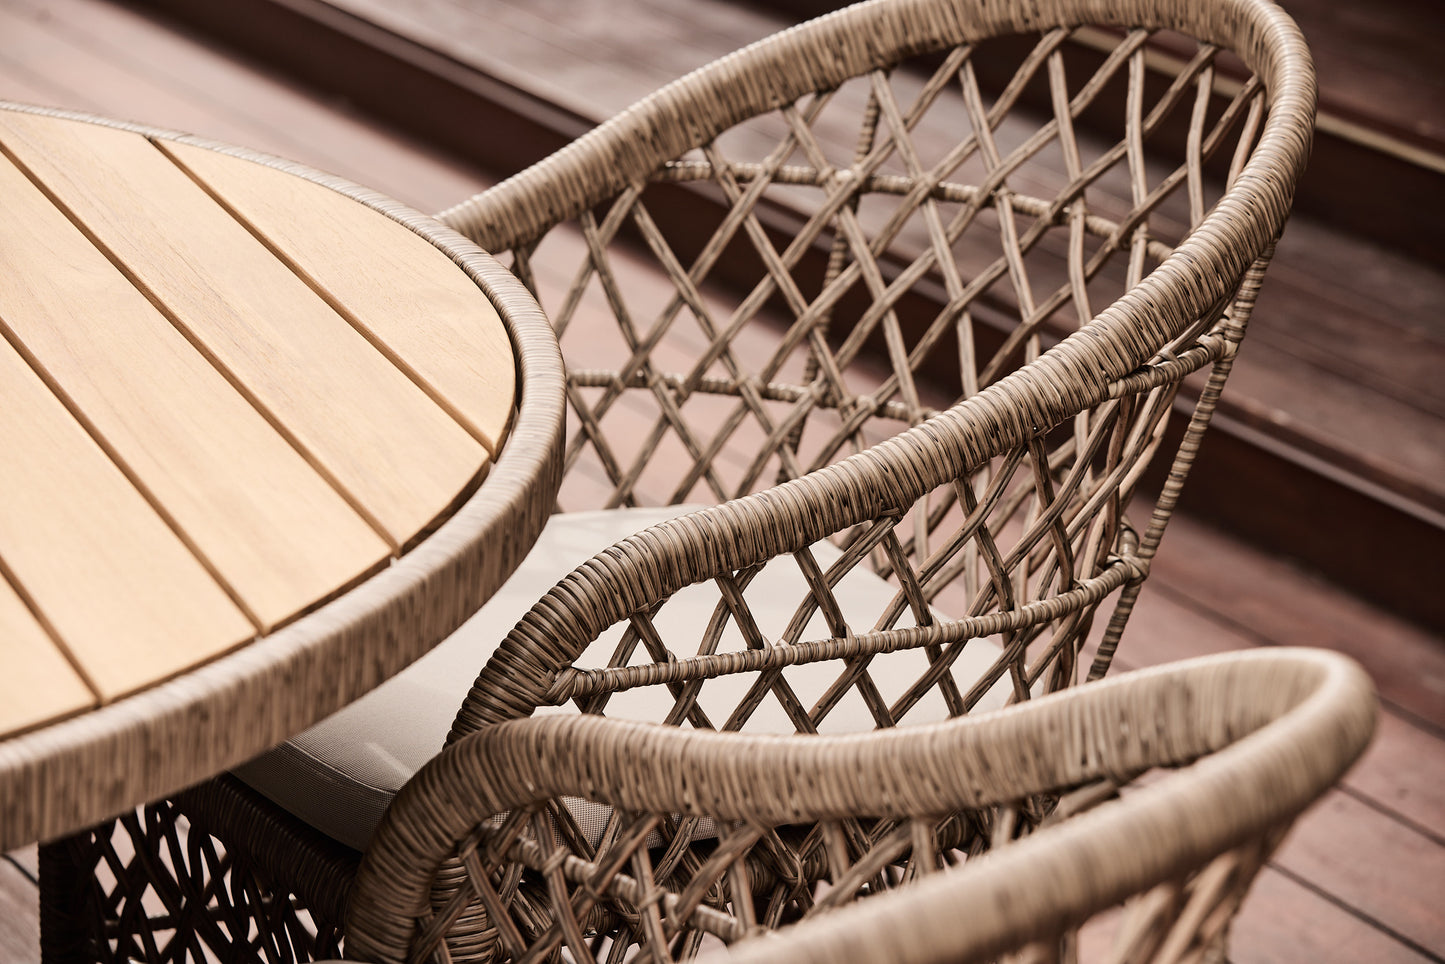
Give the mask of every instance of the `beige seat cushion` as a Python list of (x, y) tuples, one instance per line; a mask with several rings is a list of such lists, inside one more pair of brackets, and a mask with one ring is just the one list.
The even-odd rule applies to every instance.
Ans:
[[(581, 562), (626, 536), (691, 508), (668, 507), (561, 514), (550, 519), (532, 552), (492, 600), (442, 644), (385, 684), (288, 742), (235, 770), (237, 777), (331, 838), (362, 850), (396, 791), (441, 748), (457, 711), (479, 670), (507, 632), (544, 593)], [(744, 593), (764, 639), (779, 640), (807, 586), (803, 576), (789, 557), (770, 562)], [(720, 592), (709, 582), (677, 593), (653, 620), (661, 636), (679, 654), (692, 651), (714, 614)], [(866, 630), (894, 595), (894, 589), (861, 566), (846, 576), (835, 590), (845, 617), (858, 616), (857, 632)], [(922, 675), (928, 663), (922, 651), (877, 656), (868, 670), (886, 701), (897, 698)], [(698, 701), (713, 726), (720, 727), (757, 678), (755, 674), (739, 674), (706, 681)], [(606, 713), (627, 718), (660, 719), (672, 705), (666, 687), (645, 687), (612, 695)], [(801, 706), (808, 709), (837, 677), (842, 664), (832, 661), (787, 667), (783, 674)], [(819, 727), (831, 733), (870, 730), (876, 723), (854, 689)], [(953, 671), (964, 689), (997, 658), (999, 648), (990, 640), (976, 640), (967, 645)], [(782, 703), (770, 693), (743, 727), (746, 731), (789, 733), (795, 730)], [(590, 646), (578, 666), (606, 666), (624, 632), (618, 625)], [(910, 723), (944, 719), (946, 708), (936, 688), (907, 716)], [(606, 808), (580, 804), (572, 809), (586, 832), (600, 834), (607, 817)], [(1006, 677), (985, 697), (985, 706), (1001, 706), (1008, 696)], [(828, 637), (822, 617), (816, 615), (802, 638)], [(741, 634), (731, 627), (719, 650), (743, 648)], [(838, 557), (830, 545), (814, 552), (824, 569)], [(568, 712), (570, 708), (548, 708), (537, 712)], [(650, 661), (641, 650), (632, 662)]]

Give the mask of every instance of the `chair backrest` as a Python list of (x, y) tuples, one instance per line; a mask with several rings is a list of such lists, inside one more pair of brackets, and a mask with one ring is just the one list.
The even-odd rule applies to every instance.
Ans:
[[(1017, 700), (1076, 681), (1089, 646), (1098, 645), (1088, 676), (1103, 675), (1221, 389), (1309, 148), (1314, 101), (1313, 71), (1297, 28), (1268, 0), (982, 3), (965, 0), (873, 0), (781, 33), (678, 80), (538, 165), (444, 215), (489, 248), (509, 250), (561, 332), (572, 410), (564, 507), (693, 501), (724, 503), (637, 535), (581, 566), (530, 612), (487, 666), (460, 712), (452, 736), (569, 700), (600, 713), (618, 692), (648, 687), (663, 697), (649, 717), (701, 726), (742, 727), (765, 701), (807, 732), (844, 706), (885, 727), (930, 701), (959, 716), (1000, 684)], [(1124, 514), (1177, 406), (1191, 413), (1149, 523), (1137, 530)], [(782, 624), (760, 628), (755, 599), (775, 582), (760, 567), (774, 559), (805, 586)], [(654, 616), (682, 587), (712, 582), (711, 614), (672, 634)], [(850, 611), (846, 577), (862, 568), (888, 583), (888, 602)], [(787, 679), (795, 664), (834, 665), (832, 680), (801, 694)], [(737, 703), (707, 707), (707, 695), (741, 673), (759, 674)], [(902, 680), (876, 678), (898, 649), (927, 657)], [(966, 647), (984, 637), (998, 646), (982, 671), (957, 669)], [(1162, 80), (1150, 71), (1160, 45), (1187, 53)], [(591, 662), (577, 662), (608, 626), (622, 636)], [(1186, 375), (1208, 368), (1208, 382), (1181, 390)], [(1011, 56), (1018, 69), (986, 83)]]
[[(760, 737), (694, 731), (585, 716), (553, 716), (498, 725), (451, 746), (402, 791), (363, 861), (348, 920), (348, 952), (375, 962), (425, 958), (445, 923), (479, 900), (494, 922), (471, 951), (496, 943), (505, 960), (548, 959), (564, 944), (568, 959), (670, 960), (696, 953), (706, 939), (734, 942), (731, 959), (764, 962), (859, 960), (913, 962), (989, 960), (1021, 950), (1020, 960), (1059, 960), (1062, 947), (1080, 940), (1122, 962), (1177, 961), (1220, 940), (1254, 876), (1295, 817), (1341, 776), (1369, 742), (1376, 710), (1370, 681), (1355, 663), (1324, 651), (1273, 649), (1216, 656), (1132, 674), (979, 717), (841, 738)], [(580, 841), (566, 831), (570, 796), (606, 803), (616, 814), (601, 843)], [(961, 844), (960, 821), (987, 823), (995, 848), (985, 857)], [(713, 847), (682, 847), (704, 818), (718, 831)], [(1017, 817), (1035, 806), (1047, 811), (1041, 827)], [(462, 868), (441, 882), (437, 873), (451, 856)]]
[[(1081, 447), (1119, 394), (1104, 389), (1149, 362), (1184, 354), (1218, 326), (1251, 265), (1264, 256), (1280, 230), (1312, 136), (1314, 85), (1308, 56), (1294, 25), (1269, 3), (1252, 0), (990, 4), (933, 0), (876, 0), (774, 35), (663, 88), (553, 156), (440, 216), (491, 252), (512, 252), (514, 270), (533, 286), (558, 330), (571, 373), (573, 422), (563, 508), (726, 501), (830, 463), (979, 393), (1086, 323), (1091, 331), (1038, 373), (1045, 383), (1007, 403), (1028, 436), (1066, 422)], [(1021, 435), (1005, 443), (979, 438), (970, 472), (982, 475)], [(1159, 418), (1158, 405), (1142, 405), (1117, 423), (1147, 432)], [(1055, 455), (1068, 430), (1046, 446)]]

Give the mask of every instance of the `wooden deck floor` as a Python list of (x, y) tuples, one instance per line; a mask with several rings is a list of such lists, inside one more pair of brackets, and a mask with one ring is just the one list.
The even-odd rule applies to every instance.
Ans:
[[(1445, 917), (1440, 894), (1445, 888), (1445, 643), (1409, 623), (1340, 592), (1283, 560), (1262, 553), (1185, 516), (1172, 526), (1121, 652), (1130, 665), (1145, 665), (1217, 650), (1273, 645), (1318, 645), (1345, 651), (1361, 661), (1378, 681), (1383, 707), (1376, 743), (1358, 767), (1307, 816), (1265, 871), (1235, 928), (1234, 961), (1412, 962), (1445, 960)], [(196, 40), (101, 0), (0, 0), (0, 98), (77, 108), (187, 130), (283, 154), (380, 189), (424, 210), (435, 210), (486, 185), (488, 177), (369, 123), (343, 105), (316, 98)], [(0, 859), (0, 961), (36, 961), (35, 859), (33, 847)], [(669, 77), (688, 64), (663, 64)]]

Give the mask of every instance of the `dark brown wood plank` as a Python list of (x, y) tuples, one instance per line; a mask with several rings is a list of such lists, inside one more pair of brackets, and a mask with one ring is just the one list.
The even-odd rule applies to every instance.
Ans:
[(1445, 648), (1436, 636), (1342, 592), (1285, 559), (1244, 551), (1239, 541), (1186, 516), (1174, 518), (1152, 570), (1149, 588), (1188, 602), (1196, 611), (1213, 613), (1236, 632), (1264, 643), (1326, 647), (1352, 656), (1369, 670), (1384, 700), (1439, 732), (1445, 731)]
[[(382, 0), (343, 0), (333, 5), (473, 66), (484, 66), (503, 79), (578, 114), (600, 121), (628, 105), (636, 98), (714, 59), (718, 55), (776, 30), (779, 18), (740, 4), (678, 5), (659, 0), (630, 0), (624, 7), (604, 0), (494, 0), (481, 12), (474, 4), (445, 0), (393, 3)], [(712, 14), (709, 28), (701, 27), (699, 19)]]
[(1405, 821), (1439, 841), (1445, 841), (1445, 739), (1386, 709), (1379, 717), (1375, 739), (1365, 756), (1347, 777), (1344, 786), (1372, 805)]
[(1445, 35), (1445, 6), (1430, 0), (1385, 0), (1367, 5), (1340, 4), (1329, 0), (1282, 0), (1282, 6), (1295, 18), (1311, 47), (1321, 85), (1321, 98), (1324, 109), (1358, 123), (1385, 131), (1422, 147), (1438, 151), (1445, 147), (1445, 75), (1439, 70), (1440, 38)]
[[(1288, 440), (1304, 452), (1329, 459), (1336, 466), (1349, 468), (1357, 477), (1398, 493), (1421, 507), (1421, 511), (1440, 515), (1445, 509), (1445, 418), (1423, 407), (1434, 403), (1425, 398), (1401, 401), (1391, 386), (1383, 391), (1368, 372), (1333, 372), (1305, 357), (1294, 342), (1282, 339), (1255, 339), (1251, 331), (1237, 358), (1222, 408), (1229, 414)], [(1279, 317), (1262, 308), (1257, 316), (1264, 327)], [(1421, 345), (1418, 354), (1428, 360), (1434, 353), (1431, 346)], [(1294, 507), (1297, 512), (1308, 513), (1308, 504)], [(1309, 299), (1301, 299), (1295, 306), (1308, 307)]]
[(144, 0), (131, 5), (175, 18), (208, 36), (222, 38), (232, 51), (242, 51), (274, 69), (322, 91), (337, 94), (400, 129), (464, 158), (478, 159), (492, 172), (513, 172), (559, 148), (592, 126), (587, 119), (542, 101), (499, 78), (461, 65), (455, 60), (317, 0), (293, 0), (245, 8), (232, 4), (154, 3)]
[[(1435, 591), (1426, 578), (1445, 556), (1445, 530), (1438, 515), (1339, 465), (1336, 453), (1318, 454), (1285, 431), (1259, 415), (1227, 392), (1181, 499), (1181, 508), (1249, 541), (1259, 551), (1298, 560), (1334, 583), (1343, 593), (1356, 595), (1437, 631), (1445, 628), (1445, 595)], [(1148, 484), (1161, 485), (1162, 472)]]
[[(1445, 787), (1440, 761), (1445, 758), (1445, 741), (1386, 710), (1371, 748), (1328, 799), (1333, 804), (1310, 811), (1297, 824), (1289, 846), (1275, 858), (1274, 865), (1309, 882), (1319, 894), (1439, 954), (1445, 950), (1428, 919), (1421, 919), (1420, 905), (1433, 893), (1431, 881), (1445, 871), (1444, 809), (1439, 803)], [(1116, 669), (1120, 670), (1250, 646), (1252, 641), (1206, 613), (1194, 611), (1147, 586), (1120, 649)], [(1371, 879), (1368, 889), (1359, 883), (1361, 875)]]
[(1445, 878), (1445, 846), (1397, 822), (1381, 818), (1378, 812), (1339, 790), (1329, 792), (1297, 825), (1270, 863), (1299, 879), (1310, 881), (1338, 900), (1418, 949), (1437, 955), (1445, 953), (1445, 915), (1440, 914), (1440, 884)]
[(89, 111), (237, 143), (297, 160), (377, 189), (424, 210), (435, 210), (486, 186), (489, 181), (473, 169), (424, 147), (406, 142), (378, 124), (195, 40), (157, 27), (143, 15), (100, 0), (6, 0), (0, 4), (0, 30), (7, 38), (0, 51), (0, 97)]
[[(1407, 822), (1435, 840), (1445, 840), (1445, 769), (1438, 765), (1445, 757), (1445, 738), (1410, 716), (1388, 707), (1382, 711), (1374, 742), (1356, 767), (1344, 778), (1343, 786), (1390, 818)], [(1241, 630), (1226, 616), (1201, 608), (1171, 592), (1158, 581), (1146, 584), (1116, 657), (1117, 670), (1141, 668), (1198, 656), (1266, 645), (1255, 636)], [(1208, 550), (1186, 539), (1173, 540), (1176, 533), (1167, 535), (1164, 551), (1177, 554)], [(1225, 557), (1226, 561), (1244, 564), (1247, 560)]]
[[(1410, 355), (1419, 351), (1438, 352), (1445, 341), (1445, 317), (1438, 309), (1445, 300), (1445, 273), (1383, 247), (1361, 242), (1319, 218), (1292, 218), (1281, 241), (1263, 293), (1275, 304), (1265, 312), (1273, 320), (1299, 292), (1331, 310), (1332, 316), (1312, 325), (1307, 312), (1285, 315), (1262, 327), (1266, 340), (1287, 333), (1299, 350), (1344, 355), (1344, 361), (1376, 376), (1392, 376), (1396, 382), (1419, 387), (1417, 397), (1428, 398), (1438, 405), (1445, 391), (1437, 381), (1416, 377), (1422, 372)], [(1373, 337), (1376, 332), (1393, 337)]]
[(1440, 708), (1435, 689), (1443, 675), (1439, 646), (1410, 624), (1340, 593), (1283, 560), (1265, 557), (1226, 535), (1186, 516), (1175, 516), (1120, 648), (1118, 659), (1121, 668), (1137, 668), (1205, 654), (1263, 645), (1327, 646), (1359, 657), (1362, 649), (1386, 705), (1382, 711), (1373, 745), (1342, 783), (1346, 789), (1379, 810), (1408, 823), (1435, 840), (1445, 840), (1445, 735), (1427, 715)]
[[(1377, 945), (1390, 950), (1355, 958), (1343, 952), (1297, 957), (1302, 960), (1415, 960), (1422, 951), (1438, 956), (1445, 948), (1434, 909), (1435, 884), (1445, 867), (1445, 738), (1413, 714), (1385, 706), (1373, 744), (1337, 790), (1300, 819), (1286, 845), (1271, 863), (1276, 880), (1261, 884), (1242, 915), (1234, 947), (1236, 960), (1297, 959), (1281, 951), (1297, 939), (1308, 946), (1313, 939), (1300, 922), (1321, 913), (1341, 932), (1333, 940), (1341, 948)], [(1414, 628), (1328, 589), (1282, 560), (1268, 559), (1188, 517), (1175, 517), (1119, 650), (1115, 669), (1121, 670), (1260, 645), (1337, 645), (1366, 619), (1376, 632), (1369, 636), (1387, 661), (1395, 647), (1408, 644)], [(1387, 700), (1426, 698), (1414, 687), (1402, 692), (1399, 679), (1375, 675)], [(1181, 570), (1199, 577), (1181, 585)], [(1440, 656), (1438, 645), (1426, 651)]]
[(1370, 962), (1374, 964), (1421, 964), (1437, 960), (1395, 939), (1303, 883), (1269, 866), (1261, 872), (1231, 930), (1228, 958), (1235, 964), (1279, 964), (1283, 962)]
[(5, 856), (0, 856), (0, 960), (19, 964), (39, 961), (39, 925), (38, 890), (32, 878), (22, 871), (18, 863)]

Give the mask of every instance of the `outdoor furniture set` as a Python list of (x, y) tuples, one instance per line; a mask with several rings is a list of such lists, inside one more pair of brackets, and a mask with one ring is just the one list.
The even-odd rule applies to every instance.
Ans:
[[(340, 251), (353, 212), (383, 213), (447, 255), (485, 296), (517, 362), (516, 395), (471, 472), (417, 524), (300, 604), (257, 628), (255, 642), (146, 690), (0, 743), (0, 794), (31, 801), (7, 846), (40, 836), (45, 959), (264, 960), (670, 960), (717, 952), (751, 960), (1179, 961), (1222, 958), (1231, 917), (1291, 821), (1362, 753), (1374, 723), (1369, 680), (1339, 656), (1295, 650), (1237, 654), (1103, 680), (1228, 375), (1310, 147), (1315, 80), (1299, 31), (1267, 0), (872, 0), (775, 35), (667, 86), (534, 167), (439, 215), (441, 225), (297, 167), (177, 136), (106, 131), (152, 141), (357, 328), (370, 323), (282, 241), (287, 211), (318, 226), (321, 251)], [(319, 182), (352, 196), (323, 209), (265, 200)], [(465, 427), (463, 404), (424, 372), (410, 376)], [(65, 790), (103, 755), (117, 773), (109, 787)], [(256, 167), (252, 194), (215, 181), (235, 163)], [(1160, 71), (1159, 32), (1195, 48)], [(419, 371), (403, 348), (366, 329), (397, 369)]]

